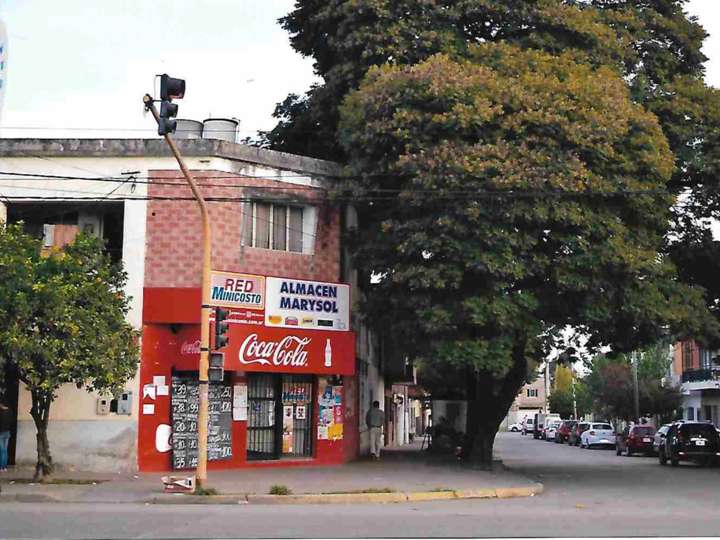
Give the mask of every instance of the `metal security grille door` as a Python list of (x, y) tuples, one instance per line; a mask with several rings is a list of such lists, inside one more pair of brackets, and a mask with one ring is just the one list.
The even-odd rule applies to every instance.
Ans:
[(277, 417), (277, 379), (274, 375), (258, 374), (251, 374), (248, 378), (248, 412), (247, 435), (247, 460), (268, 459), (274, 459), (278, 458)]
[(312, 405), (313, 385), (311, 376), (282, 375), (282, 395), (283, 414), (282, 433), (283, 439), (282, 456), (305, 457), (312, 457), (312, 422), (313, 414)]

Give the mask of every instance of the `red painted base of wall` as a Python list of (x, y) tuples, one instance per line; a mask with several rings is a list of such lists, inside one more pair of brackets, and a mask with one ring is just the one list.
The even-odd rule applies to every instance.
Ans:
[[(187, 343), (193, 343), (200, 330), (197, 324), (176, 324), (145, 324), (143, 328), (142, 357), (140, 376), (140, 412), (138, 436), (138, 468), (144, 472), (162, 472), (171, 470), (172, 451), (160, 452), (155, 447), (156, 431), (161, 424), (171, 425), (171, 396), (143, 397), (143, 388), (154, 383), (153, 378), (159, 376), (165, 377), (165, 384), (170, 386), (173, 371), (197, 371), (198, 354), (188, 354)], [(314, 458), (301, 459), (283, 459), (267, 461), (247, 461), (246, 456), (246, 421), (232, 421), (233, 458), (226, 460), (208, 462), (209, 471), (249, 467), (286, 467), (342, 464), (357, 457), (359, 451), (357, 375), (347, 375), (343, 377), (344, 393), (343, 440), (317, 440), (317, 413), (313, 420)], [(166, 308), (177, 304), (177, 298), (171, 294), (163, 293)], [(246, 381), (244, 373), (232, 372), (231, 383)], [(143, 414), (143, 404), (154, 404), (154, 414)], [(145, 310), (158, 316), (161, 310), (156, 307), (148, 306)], [(186, 290), (185, 294), (188, 298), (196, 296)], [(186, 315), (180, 318), (185, 322), (190, 318)]]

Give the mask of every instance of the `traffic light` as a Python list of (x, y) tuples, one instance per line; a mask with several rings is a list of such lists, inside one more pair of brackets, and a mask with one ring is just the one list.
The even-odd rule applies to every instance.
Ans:
[(224, 378), (224, 353), (220, 352), (211, 352), (209, 357), (208, 378), (209, 382), (222, 382)]
[(217, 350), (221, 349), (226, 346), (229, 342), (228, 332), (229, 328), (229, 323), (225, 321), (229, 315), (229, 310), (217, 307), (215, 309), (215, 344), (214, 349)]
[(162, 74), (160, 84), (160, 93), (161, 101), (158, 125), (158, 135), (164, 135), (169, 134), (174, 132), (178, 122), (174, 119), (177, 115), (178, 111), (178, 105), (172, 103), (172, 99), (180, 99), (184, 97), (185, 89), (185, 80), (171, 77), (166, 74)]

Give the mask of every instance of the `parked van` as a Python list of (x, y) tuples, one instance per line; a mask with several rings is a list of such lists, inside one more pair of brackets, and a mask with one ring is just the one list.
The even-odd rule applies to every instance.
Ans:
[(523, 421), (522, 423), (522, 427), (521, 432), (523, 436), (529, 433), (533, 433), (534, 429), (534, 418), (530, 417), (526, 417)]

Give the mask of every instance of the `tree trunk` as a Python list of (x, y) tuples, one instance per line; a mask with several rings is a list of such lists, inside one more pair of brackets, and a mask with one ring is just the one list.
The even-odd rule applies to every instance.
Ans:
[(31, 390), (32, 404), (31, 412), (37, 431), (36, 439), (37, 443), (37, 460), (34, 478), (35, 481), (44, 482), (48, 482), (53, 472), (52, 458), (50, 452), (50, 447), (47, 435), (47, 428), (48, 424), (50, 407), (52, 400), (52, 395), (40, 390)]
[(467, 379), (467, 403), (468, 401), (466, 439), (463, 453), (467, 462), (485, 469), (492, 468), (494, 441), (500, 424), (506, 415), (518, 392), (526, 380), (527, 372), (527, 362), (525, 358), (525, 344), (524, 340), (517, 345), (512, 360), (512, 364), (505, 376), (500, 378), (490, 372), (469, 372)]

